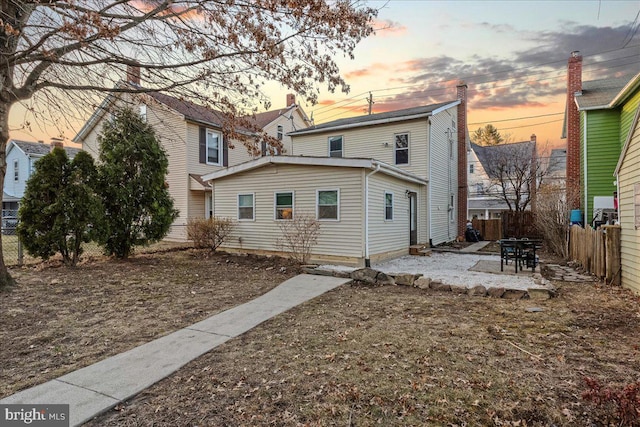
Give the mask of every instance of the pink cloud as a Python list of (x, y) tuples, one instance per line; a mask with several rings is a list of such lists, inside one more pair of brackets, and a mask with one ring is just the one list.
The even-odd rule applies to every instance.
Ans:
[(388, 19), (382, 20), (377, 19), (372, 22), (372, 26), (378, 36), (383, 37), (401, 36), (407, 33), (407, 27), (397, 22)]

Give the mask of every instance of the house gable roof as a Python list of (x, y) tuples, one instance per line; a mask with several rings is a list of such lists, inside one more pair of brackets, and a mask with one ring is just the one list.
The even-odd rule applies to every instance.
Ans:
[(547, 175), (554, 177), (562, 176), (566, 176), (566, 166), (567, 150), (564, 148), (560, 148), (556, 149), (552, 149), (549, 158), (549, 164), (547, 170)]
[[(22, 152), (28, 156), (37, 157), (41, 157), (49, 154), (51, 150), (51, 146), (48, 144), (38, 142), (34, 142), (17, 140), (11, 140), (8, 148), (7, 153), (15, 146), (19, 148)], [(64, 147), (65, 151), (70, 158), (72, 158), (81, 151), (81, 149), (72, 147)]]
[(576, 96), (576, 102), (579, 111), (583, 111), (599, 109), (608, 109), (615, 108), (626, 100), (640, 85), (640, 72), (630, 79), (628, 77), (614, 78), (583, 82), (583, 87), (581, 95)]
[(459, 104), (461, 100), (457, 100), (422, 106), (392, 111), (381, 113), (340, 119), (296, 131), (288, 134), (292, 136), (314, 133), (328, 132), (343, 129), (370, 126), (408, 120), (432, 116), (444, 110), (455, 106)]
[(472, 142), (471, 147), (477, 156), (478, 160), (489, 177), (493, 179), (498, 177), (492, 172), (491, 164), (493, 160), (502, 156), (514, 155), (518, 157), (522, 155), (533, 156), (536, 148), (536, 141), (524, 141), (515, 143), (501, 144), (490, 146), (482, 146)]
[(361, 168), (373, 170), (407, 181), (425, 185), (428, 181), (399, 168), (373, 159), (355, 158), (318, 157), (296, 156), (265, 156), (257, 159), (253, 160), (207, 174), (200, 177), (204, 181), (211, 181), (227, 177), (271, 165), (279, 164), (288, 165), (313, 166), (321, 166), (351, 168)]

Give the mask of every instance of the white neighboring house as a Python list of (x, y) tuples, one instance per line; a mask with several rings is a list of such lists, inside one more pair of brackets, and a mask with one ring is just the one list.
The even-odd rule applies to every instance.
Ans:
[(2, 227), (6, 233), (10, 233), (17, 223), (17, 215), (20, 201), (24, 195), (27, 181), (33, 173), (36, 162), (51, 151), (54, 147), (59, 146), (64, 148), (69, 158), (73, 158), (81, 150), (77, 148), (64, 147), (61, 140), (53, 139), (50, 144), (46, 144), (42, 141), (38, 142), (22, 141), (18, 140), (10, 140), (6, 152), (6, 157), (7, 169), (4, 181), (2, 211)]
[[(186, 226), (190, 218), (210, 217), (212, 210), (211, 188), (200, 178), (204, 175), (259, 157), (250, 155), (242, 142), (231, 140), (223, 133), (225, 117), (222, 113), (188, 101), (156, 92), (135, 95), (127, 94), (109, 95), (72, 140), (82, 144), (84, 150), (97, 159), (99, 154), (98, 140), (105, 120), (111, 120), (112, 114), (118, 107), (127, 106), (140, 112), (141, 116), (153, 127), (168, 158), (168, 170), (167, 181), (169, 192), (180, 214), (173, 223), (167, 239), (177, 241), (187, 241)], [(306, 127), (310, 122), (303, 110), (295, 101), (295, 96), (288, 94), (286, 107), (248, 117), (269, 135), (282, 140), (284, 152), (291, 151), (291, 139), (286, 133)], [(255, 139), (256, 149), (264, 155), (272, 151)], [(140, 84), (134, 81), (130, 84)]]

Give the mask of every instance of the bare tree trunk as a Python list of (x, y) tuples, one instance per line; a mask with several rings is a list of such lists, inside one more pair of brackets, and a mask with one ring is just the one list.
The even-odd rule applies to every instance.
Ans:
[[(9, 130), (8, 121), (10, 104), (0, 98), (0, 188), (4, 188), (5, 173), (7, 168), (6, 159), (6, 149), (9, 138)], [(2, 235), (0, 232), (0, 289), (2, 289), (12, 285), (15, 283), (13, 279), (10, 275), (5, 264), (2, 243)], [(0, 202), (2, 202), (4, 191), (0, 197)]]

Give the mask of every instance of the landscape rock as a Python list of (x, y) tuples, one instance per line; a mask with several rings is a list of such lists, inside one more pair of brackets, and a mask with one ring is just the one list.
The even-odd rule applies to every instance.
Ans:
[(530, 288), (527, 290), (529, 295), (530, 299), (537, 300), (546, 300), (551, 298), (552, 296), (552, 291), (548, 289), (536, 288)]
[(524, 297), (527, 293), (527, 291), (523, 290), (511, 289), (507, 289), (502, 296), (502, 298), (507, 299), (511, 299), (515, 300), (524, 298)]
[(414, 281), (414, 285), (413, 286), (423, 290), (426, 289), (430, 289), (431, 279), (427, 277), (421, 277)]
[(333, 271), (333, 275), (334, 277), (345, 278), (349, 278), (351, 277), (351, 273), (349, 271), (335, 270)]
[(483, 286), (482, 285), (478, 285), (468, 289), (467, 294), (470, 296), (480, 296), (484, 297), (487, 293), (487, 289)]
[(487, 292), (488, 296), (495, 298), (502, 298), (505, 292), (505, 288), (501, 287), (492, 287), (487, 289)]
[(401, 274), (395, 275), (395, 284), (399, 285), (412, 286), (417, 279), (423, 275), (421, 274), (415, 274), (403, 273)]
[(350, 277), (351, 279), (373, 285), (391, 285), (395, 284), (394, 279), (390, 276), (382, 272), (367, 267), (352, 271)]
[(395, 284), (395, 280), (390, 276), (382, 272), (378, 272), (376, 276), (376, 284), (381, 285), (393, 285)]

